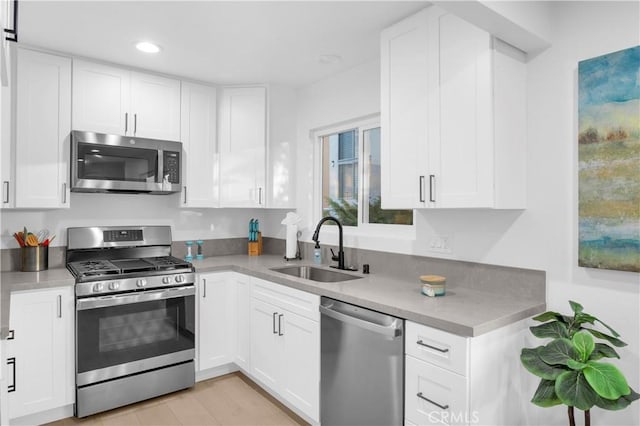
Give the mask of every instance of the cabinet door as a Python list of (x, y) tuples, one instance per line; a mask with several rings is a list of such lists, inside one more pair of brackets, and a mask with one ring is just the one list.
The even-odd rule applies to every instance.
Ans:
[(149, 138), (156, 138), (176, 141), (180, 141), (180, 81), (153, 75), (131, 72), (131, 106), (130, 113), (133, 113), (132, 130), (134, 136)]
[(11, 294), (10, 328), (14, 331), (14, 339), (9, 341), (8, 356), (15, 361), (15, 369), (9, 372), (8, 382), (15, 385), (15, 391), (9, 392), (9, 411), (11, 419), (67, 405), (73, 403), (75, 390), (73, 329), (74, 313), (72, 288), (57, 289)]
[(381, 183), (382, 207), (386, 209), (425, 207), (428, 199), (427, 188), (428, 184), (426, 147), (429, 139), (428, 104), (430, 91), (433, 91), (433, 53), (429, 43), (428, 20), (430, 7), (383, 31), (381, 35)]
[(218, 174), (216, 158), (216, 107), (217, 101), (215, 88), (182, 82), (181, 133), (183, 148), (183, 192), (180, 206), (187, 207), (217, 207), (218, 184), (217, 180)]
[(217, 273), (213, 274), (199, 274), (198, 303), (199, 308), (198, 359), (199, 370), (204, 370), (233, 362), (233, 354), (232, 340), (235, 333), (234, 307), (235, 293), (234, 283), (228, 277), (227, 273)]
[(405, 356), (405, 418), (417, 425), (443, 424), (448, 425), (469, 424), (474, 415), (468, 412), (468, 382), (466, 378), (455, 373), (445, 370), (423, 361), (418, 360), (410, 356)]
[(249, 372), (250, 366), (251, 334), (251, 278), (240, 274), (233, 274), (233, 278), (236, 290), (236, 324), (235, 347), (234, 362), (242, 369)]
[(256, 378), (273, 390), (278, 391), (281, 361), (281, 347), (279, 339), (282, 337), (278, 335), (279, 320), (281, 324), (282, 318), (278, 316), (283, 314), (282, 310), (273, 305), (251, 297), (251, 371)]
[(68, 184), (69, 170), (69, 148), (71, 108), (71, 59), (23, 49), (19, 49), (17, 67), (16, 108), (16, 207), (33, 208), (52, 208), (69, 207), (69, 188)]
[(73, 105), (72, 122), (74, 130), (90, 131), (109, 134), (124, 135), (130, 134), (134, 120), (129, 110), (130, 90), (130, 72), (124, 69), (78, 60), (73, 60)]
[(7, 57), (7, 65), (10, 76), (7, 86), (1, 85), (0, 90), (0, 178), (2, 184), (1, 195), (0, 208), (11, 208), (15, 206), (15, 161), (14, 157), (15, 151), (14, 139), (13, 135), (14, 129), (12, 125), (15, 114), (15, 110), (12, 106), (12, 91), (15, 84), (15, 47), (9, 49)]
[(444, 14), (437, 20), (439, 48), (439, 141), (434, 140), (431, 158), (431, 169), (435, 177), (435, 192), (432, 196), (436, 207), (493, 207), (493, 172), (494, 168), (493, 129), (491, 42), (490, 34), (452, 14)]
[(281, 342), (283, 346), (282, 350), (283, 358), (281, 393), (292, 404), (313, 419), (319, 421), (320, 342), (319, 323), (287, 311), (285, 311), (281, 321), (280, 335), (282, 334)]
[(266, 152), (266, 89), (262, 87), (251, 88), (223, 88), (220, 106), (220, 203), (222, 207), (264, 207), (266, 199), (265, 184)]

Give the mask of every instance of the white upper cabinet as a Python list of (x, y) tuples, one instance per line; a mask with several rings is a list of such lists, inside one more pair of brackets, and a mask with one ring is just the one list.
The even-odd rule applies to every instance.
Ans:
[(220, 100), (219, 118), (220, 188), (220, 207), (265, 207), (266, 201), (266, 192), (265, 188), (266, 178), (266, 99), (267, 95), (265, 87), (253, 87), (235, 88), (223, 88)]
[(74, 59), (73, 68), (73, 115), (72, 120), (74, 130), (93, 131), (103, 133), (172, 140), (180, 140), (180, 80), (135, 72), (125, 69)]
[(92, 131), (101, 133), (123, 135), (128, 134), (130, 87), (130, 72), (124, 69), (78, 60), (73, 60), (73, 113), (72, 120), (74, 130)]
[(182, 82), (181, 132), (183, 147), (183, 183), (181, 203), (181, 207), (216, 207), (218, 203), (218, 166), (216, 148), (216, 89), (212, 87), (190, 83)]
[(428, 95), (434, 91), (433, 85), (429, 88), (429, 77), (433, 77), (429, 65), (430, 58), (428, 28), (428, 14), (426, 9), (383, 31), (381, 38), (381, 180), (382, 203), (384, 208), (417, 208), (426, 206), (424, 195), (425, 166), (428, 158), (426, 150), (430, 125), (427, 121), (428, 111)]
[(385, 208), (525, 208), (526, 123), (525, 110), (526, 71), (523, 54), (482, 30), (454, 15), (432, 6), (384, 31), (381, 38), (382, 88), (382, 201)]
[[(15, 177), (15, 208), (69, 208), (69, 149), (71, 106), (71, 59), (25, 49), (17, 49), (17, 69), (15, 85), (15, 161), (14, 165)], [(4, 140), (3, 144), (13, 142)]]
[(180, 81), (163, 77), (135, 72), (131, 72), (131, 110), (133, 114), (133, 135), (141, 137), (165, 139), (179, 141), (180, 137), (180, 102), (181, 88)]

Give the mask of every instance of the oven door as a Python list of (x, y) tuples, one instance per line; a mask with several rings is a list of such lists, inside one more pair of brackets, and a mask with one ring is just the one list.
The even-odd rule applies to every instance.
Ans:
[(81, 386), (193, 360), (195, 353), (195, 286), (186, 286), (107, 296), (76, 299), (76, 378), (77, 386)]

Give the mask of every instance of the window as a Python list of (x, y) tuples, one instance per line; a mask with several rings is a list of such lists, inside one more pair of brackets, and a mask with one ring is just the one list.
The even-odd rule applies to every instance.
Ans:
[(339, 219), (344, 226), (397, 225), (413, 225), (413, 210), (384, 210), (381, 206), (380, 138), (380, 127), (376, 122), (370, 124), (324, 133), (319, 137), (321, 146), (322, 206), (322, 216), (330, 215)]

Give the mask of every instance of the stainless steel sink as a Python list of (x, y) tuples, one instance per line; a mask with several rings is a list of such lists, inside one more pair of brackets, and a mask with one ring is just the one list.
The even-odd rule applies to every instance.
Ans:
[(363, 278), (361, 277), (330, 270), (309, 266), (290, 266), (288, 267), (271, 268), (272, 271), (310, 280), (320, 282), (336, 282), (353, 280)]

